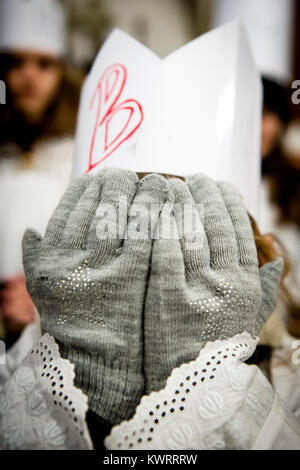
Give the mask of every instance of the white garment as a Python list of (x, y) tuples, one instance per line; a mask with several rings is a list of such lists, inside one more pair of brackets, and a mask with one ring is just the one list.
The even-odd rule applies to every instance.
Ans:
[[(207, 344), (197, 359), (174, 370), (168, 380), (165, 389), (142, 398), (133, 418), (114, 427), (105, 441), (106, 449), (163, 449), (167, 450), (200, 449), (300, 449), (300, 426), (292, 413), (276, 393), (258, 368), (242, 363), (254, 352), (258, 339), (244, 333), (230, 339)], [(73, 385), (74, 368), (68, 360), (60, 358), (58, 348), (53, 338), (46, 333), (31, 350), (22, 363), (0, 391), (0, 449), (93, 449), (85, 419), (87, 408), (87, 397)]]
[(29, 227), (35, 228), (43, 235), (49, 219), (70, 181), (71, 168), (74, 144), (71, 138), (51, 140), (39, 145), (34, 151), (29, 168), (24, 168), (20, 154), (16, 153), (6, 152), (4, 147), (0, 149), (0, 218), (1, 222), (0, 235), (0, 281), (23, 272), (21, 243), (24, 231)]
[(87, 410), (87, 397), (73, 385), (74, 375), (74, 366), (67, 360), (60, 358), (58, 347), (53, 338), (46, 334), (38, 342), (30, 351), (16, 371), (0, 390), (0, 449), (29, 449), (33, 450), (52, 449), (60, 450), (69, 449), (91, 449), (92, 445), (85, 421), (85, 414)]
[(286, 403), (294, 414), (300, 425), (300, 340), (292, 337), (290, 335), (286, 334), (283, 339), (282, 346), (273, 350), (270, 365), (272, 383), (278, 394)]

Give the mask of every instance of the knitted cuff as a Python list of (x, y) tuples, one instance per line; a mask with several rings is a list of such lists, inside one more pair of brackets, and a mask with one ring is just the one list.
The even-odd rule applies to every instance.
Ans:
[(142, 371), (138, 372), (128, 364), (128, 357), (120, 357), (118, 361), (109, 362), (99, 355), (89, 353), (74, 347), (70, 347), (56, 340), (59, 346), (62, 357), (67, 358), (75, 367), (75, 385), (81, 389), (88, 397), (88, 401), (89, 409), (105, 420), (112, 424), (117, 424), (133, 415), (138, 404), (144, 392), (144, 382)]

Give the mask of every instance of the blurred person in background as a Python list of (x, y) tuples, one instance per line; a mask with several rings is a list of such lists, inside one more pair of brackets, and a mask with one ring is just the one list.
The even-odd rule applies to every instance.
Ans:
[(254, 59), (259, 72), (263, 78), (263, 109), (261, 135), (262, 181), (260, 195), (260, 216), (258, 222), (262, 233), (269, 234), (262, 242), (269, 240), (265, 248), (267, 253), (272, 251), (272, 246), (286, 252), (284, 257), (289, 260), (289, 268), (285, 271), (284, 288), (280, 296), (278, 306), (264, 327), (260, 336), (259, 346), (251, 360), (255, 359), (282, 398), (299, 418), (300, 414), (300, 395), (299, 391), (300, 373), (298, 358), (295, 359), (297, 344), (296, 338), (300, 338), (300, 238), (299, 171), (292, 163), (291, 158), (287, 159), (286, 149), (283, 143), (290, 124), (290, 108), (288, 88), (294, 76), (292, 55), (294, 36), (294, 26), (297, 15), (296, 1), (291, 0), (212, 0), (211, 23), (213, 27), (219, 26), (238, 16), (245, 26), (250, 42)]
[(285, 157), (288, 161), (291, 166), (296, 170), (300, 171), (300, 119), (296, 119), (291, 121), (286, 132), (284, 136), (283, 142), (284, 154)]
[(262, 124), (261, 147), (261, 153), (264, 163), (263, 168), (266, 162), (269, 162), (274, 154), (279, 151), (280, 140), (289, 121), (290, 117), (288, 102), (287, 92), (285, 88), (274, 81), (265, 77), (262, 77), (263, 91), (263, 109)]
[(255, 353), (256, 362), (264, 372), (280, 395), (288, 404), (297, 417), (300, 417), (299, 396), (299, 374), (298, 359), (295, 360), (297, 340), (300, 336), (300, 298), (299, 293), (300, 279), (300, 172), (295, 163), (295, 133), (300, 132), (291, 126), (287, 89), (274, 81), (263, 78), (263, 90), (264, 94), (261, 139), (262, 173), (260, 225), (263, 232), (270, 233), (269, 240), (274, 247), (279, 247), (284, 253), (287, 261), (284, 286), (281, 291), (277, 308), (268, 321), (262, 331), (258, 348)]
[(38, 227), (43, 231), (50, 215), (69, 182), (72, 161), (74, 133), (81, 80), (79, 74), (69, 70), (65, 62), (66, 20), (63, 8), (56, 0), (0, 0), (0, 79), (4, 81), (6, 86), (6, 104), (0, 107), (0, 216), (2, 221), (0, 231), (0, 309), (3, 332), (8, 347), (12, 344), (26, 325), (34, 321), (35, 317), (33, 304), (27, 292), (24, 279), (21, 252), (21, 241), (24, 230), (28, 225)]
[(300, 334), (300, 297), (299, 293), (300, 281), (300, 126), (298, 121), (295, 120), (290, 122), (282, 141), (283, 156), (287, 167), (285, 184), (282, 184), (280, 177), (277, 191), (280, 208), (280, 215), (278, 218), (280, 222), (279, 226), (283, 232), (282, 236), (290, 252), (292, 259), (294, 274), (293, 292), (297, 300), (299, 307), (290, 318), (289, 327), (291, 331), (296, 333), (299, 338)]
[[(290, 119), (289, 107), (287, 90), (282, 86), (268, 79), (263, 79), (264, 97), (261, 144), (263, 185), (262, 212), (261, 222), (265, 230), (274, 233), (284, 245), (288, 252), (291, 262), (291, 269), (296, 279), (290, 281), (290, 287), (294, 283), (298, 284), (300, 280), (300, 268), (299, 264), (300, 254), (300, 206), (299, 202), (300, 190), (300, 171), (289, 156), (288, 143), (291, 139), (291, 132), (289, 127)], [(299, 296), (298, 289), (294, 287), (294, 295)]]

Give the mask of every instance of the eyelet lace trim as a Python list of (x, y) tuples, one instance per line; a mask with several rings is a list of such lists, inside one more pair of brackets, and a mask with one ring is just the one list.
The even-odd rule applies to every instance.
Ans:
[(85, 420), (86, 412), (88, 408), (86, 395), (72, 384), (75, 376), (74, 365), (67, 360), (60, 357), (58, 346), (49, 334), (45, 334), (24, 359), (21, 365), (13, 375), (0, 390), (0, 449), (46, 449), (93, 449), (92, 443)]
[(143, 397), (133, 418), (114, 427), (105, 441), (106, 448), (110, 450), (137, 449), (163, 449), (167, 450), (198, 449), (250, 448), (272, 405), (274, 394), (272, 387), (256, 366), (249, 366), (241, 362), (252, 356), (259, 338), (253, 338), (245, 332), (226, 340), (219, 340), (207, 343), (196, 360), (173, 370), (164, 389), (158, 392), (152, 392), (149, 396)]

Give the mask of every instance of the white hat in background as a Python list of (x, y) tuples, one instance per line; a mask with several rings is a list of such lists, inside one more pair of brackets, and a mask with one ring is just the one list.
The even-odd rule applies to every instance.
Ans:
[(258, 212), (260, 173), (261, 80), (254, 63), (245, 31), (241, 23), (236, 21), (201, 36), (172, 53), (163, 60), (133, 38), (119, 30), (113, 31), (102, 47), (83, 86), (77, 127), (73, 176), (78, 176), (84, 172), (96, 172), (105, 166), (125, 168), (138, 172), (164, 173), (181, 176), (202, 172), (217, 180), (226, 180), (232, 182), (243, 193), (248, 210), (255, 216)]
[(254, 56), (255, 61), (262, 75), (264, 75), (283, 84), (291, 81), (292, 71), (292, 55), (293, 23), (293, 14), (294, 0), (213, 0), (213, 7), (211, 23), (211, 27), (217, 27), (229, 21), (238, 16), (243, 23), (247, 31)]
[(62, 56), (65, 51), (66, 33), (65, 22), (65, 13), (63, 7), (55, 0), (0, 0), (0, 51), (10, 52), (11, 51), (21, 50), (40, 51), (55, 56)]

